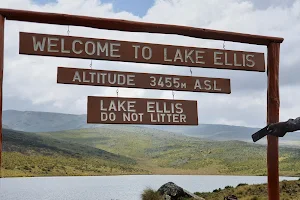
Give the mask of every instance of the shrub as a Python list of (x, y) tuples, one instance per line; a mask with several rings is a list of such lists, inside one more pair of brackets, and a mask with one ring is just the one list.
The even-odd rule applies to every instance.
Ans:
[(221, 188), (213, 190), (214, 194), (216, 192), (220, 192), (221, 190)]
[(142, 196), (142, 200), (163, 200), (163, 198), (158, 192), (153, 190), (154, 189), (148, 188), (144, 190), (141, 196)]
[(245, 183), (241, 183), (237, 185), (237, 187), (249, 185)]

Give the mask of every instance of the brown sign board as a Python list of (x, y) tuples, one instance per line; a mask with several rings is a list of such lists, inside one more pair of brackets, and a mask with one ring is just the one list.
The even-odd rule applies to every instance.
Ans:
[(238, 70), (254, 71), (265, 72), (265, 64), (264, 53), (251, 52), (216, 49), (166, 45), (113, 40), (89, 38), (55, 35), (31, 33), (20, 32), (20, 36), (19, 53), (29, 55), (51, 56), (88, 59), (143, 63), (168, 65), (212, 68)]
[(108, 97), (102, 97), (88, 96), (87, 109), (87, 123), (102, 124), (141, 124), (164, 125), (198, 125), (197, 101), (178, 100), (158, 99), (132, 98)]
[(222, 93), (231, 94), (230, 79), (212, 78), (205, 77), (183, 76), (160, 74), (138, 73), (126, 72), (114, 71), (100, 70), (88, 69), (74, 68), (58, 67), (57, 72), (57, 83), (66, 84), (86, 85), (95, 86), (123, 87), (132, 88), (155, 89), (166, 90), (189, 91), (197, 92), (218, 93)]

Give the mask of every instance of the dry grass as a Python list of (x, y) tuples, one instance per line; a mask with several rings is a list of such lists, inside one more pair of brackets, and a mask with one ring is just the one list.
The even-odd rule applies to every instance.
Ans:
[(158, 192), (153, 190), (154, 189), (148, 188), (144, 190), (141, 196), (142, 198), (142, 200), (163, 200), (163, 198)]

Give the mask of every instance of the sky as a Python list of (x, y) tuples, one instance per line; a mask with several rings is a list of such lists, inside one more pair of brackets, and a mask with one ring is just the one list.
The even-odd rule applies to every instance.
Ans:
[[(194, 0), (69, 0), (0, 0), (0, 8), (7, 8), (92, 16), (97, 17), (113, 18), (137, 21), (180, 25), (269, 36), (283, 37), (285, 41), (281, 44), (280, 57), (280, 120), (283, 121), (300, 116), (300, 83), (300, 55), (300, 0)], [(10, 21), (6, 21), (5, 32), (5, 48), (3, 101), (4, 109), (56, 112), (75, 114), (86, 114), (87, 96), (116, 96), (116, 88), (56, 84), (57, 66), (84, 68), (89, 68), (90, 60), (23, 55), (19, 54), (19, 32), (26, 32), (50, 34), (67, 35), (68, 26), (64, 26)], [(267, 73), (216, 69), (192, 68), (193, 76), (201, 76), (223, 78), (230, 78), (232, 94), (218, 94), (185, 92), (175, 91), (175, 99), (192, 100), (197, 100), (199, 123), (238, 125), (253, 127), (262, 127), (266, 125), (267, 103)], [(120, 32), (70, 26), (70, 36), (97, 38), (176, 45), (223, 49), (223, 41), (206, 40), (174, 35)], [(98, 69), (135, 72), (170, 74), (181, 75), (190, 75), (190, 69), (186, 67), (104, 61), (93, 60), (93, 69)], [(158, 98), (173, 99), (172, 91), (119, 88), (119, 97)], [(266, 46), (225, 42), (225, 49), (232, 50), (261, 52), (267, 55), (267, 50)]]

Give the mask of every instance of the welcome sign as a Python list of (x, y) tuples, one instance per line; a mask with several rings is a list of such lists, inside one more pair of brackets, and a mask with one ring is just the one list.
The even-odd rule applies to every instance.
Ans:
[(213, 49), (190, 47), (155, 44), (101, 39), (53, 35), (30, 33), (21, 32), (19, 50), (20, 54), (47, 56), (51, 56), (88, 59), (144, 63), (168, 65), (187, 66), (195, 67), (214, 68), (265, 72), (265, 67), (264, 54), (262, 53)]

